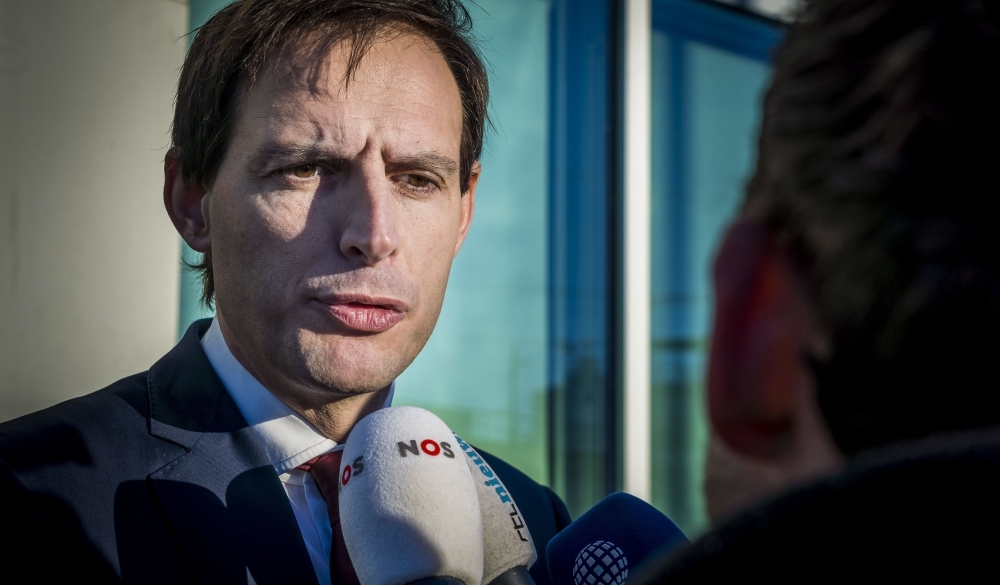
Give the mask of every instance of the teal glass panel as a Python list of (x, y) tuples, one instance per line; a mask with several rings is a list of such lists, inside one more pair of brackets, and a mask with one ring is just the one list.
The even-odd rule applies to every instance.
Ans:
[(550, 159), (548, 248), (549, 268), (549, 339), (548, 354), (550, 486), (564, 499), (572, 516), (580, 515), (610, 493), (621, 489), (622, 461), (620, 347), (620, 293), (621, 239), (619, 171), (621, 163), (615, 137), (619, 135), (620, 37), (620, 3), (607, 0), (554, 0), (552, 14), (550, 116)]
[[(552, 300), (550, 292), (552, 234), (550, 157), (552, 60), (550, 52), (552, 30), (557, 29), (564, 35), (584, 34), (576, 4), (546, 0), (479, 0), (467, 3), (489, 67), (491, 96), (490, 112), (495, 128), (488, 134), (472, 229), (454, 264), (443, 308), (434, 332), (423, 351), (397, 381), (396, 404), (421, 406), (438, 414), (450, 427), (477, 446), (500, 456), (538, 481), (551, 484), (555, 473), (565, 497), (581, 491), (582, 497), (570, 498), (581, 511), (605, 494), (612, 460), (602, 454), (614, 444), (608, 441), (609, 428), (597, 433), (577, 421), (580, 389), (571, 384), (565, 388), (567, 421), (558, 425), (566, 439), (553, 447), (549, 365), (552, 336)], [(595, 148), (577, 134), (595, 133), (603, 146), (608, 132), (593, 125), (606, 123), (604, 102), (597, 101), (600, 116), (571, 117), (562, 124), (578, 136), (567, 148)], [(197, 303), (199, 289), (193, 274), (187, 272), (181, 290), (181, 329), (206, 312)], [(585, 168), (571, 163), (565, 167), (588, 178), (584, 183), (603, 193), (607, 182), (594, 177), (605, 171), (607, 157), (591, 156)], [(193, 29), (227, 3), (223, 0), (191, 0), (191, 25)], [(563, 188), (570, 200), (602, 217), (607, 206), (603, 199), (576, 196), (573, 184)], [(608, 72), (573, 52), (560, 60), (586, 68), (591, 82)], [(591, 93), (603, 95), (604, 83), (584, 91), (573, 89), (572, 99), (593, 101)], [(605, 307), (594, 302), (586, 313), (592, 322), (607, 322)], [(585, 337), (599, 346), (604, 337), (585, 328), (581, 334), (574, 329), (562, 338)], [(577, 446), (576, 457), (555, 457), (568, 450), (563, 441)], [(596, 447), (590, 450), (579, 448), (581, 431)], [(588, 232), (589, 240), (602, 249), (605, 236)], [(573, 287), (566, 298), (575, 303), (581, 294)], [(185, 258), (197, 260), (197, 255), (185, 247)], [(598, 56), (604, 59), (607, 51), (603, 44)], [(606, 44), (606, 32), (596, 40)], [(609, 282), (595, 272), (598, 282)]]
[[(652, 269), (652, 461), (653, 503), (671, 517), (688, 535), (696, 535), (708, 527), (702, 488), (705, 455), (709, 435), (704, 392), (713, 303), (711, 273), (714, 256), (727, 224), (736, 216), (755, 158), (762, 97), (769, 77), (769, 67), (759, 49), (778, 39), (772, 28), (755, 37), (753, 28), (762, 24), (748, 20), (750, 42), (740, 45), (737, 35), (726, 34), (719, 44), (710, 41), (715, 31), (740, 29), (741, 21), (728, 12), (720, 22), (699, 14), (681, 13), (689, 20), (655, 28), (652, 41), (653, 84)], [(684, 9), (686, 3), (670, 2)]]
[(435, 412), (454, 430), (471, 443), (502, 458), (540, 482), (548, 483), (546, 385), (547, 312), (547, 246), (549, 30), (550, 4), (544, 0), (479, 0), (468, 5), (490, 66), (491, 114), (496, 129), (489, 134), (482, 162), (483, 170), (477, 193), (475, 215), (468, 238), (453, 265), (445, 301), (435, 330), (423, 351), (397, 381), (396, 404), (416, 405)]
[(205, 22), (216, 12), (231, 2), (231, 0), (189, 0), (189, 14), (190, 30), (194, 30)]
[[(192, 322), (204, 318), (214, 316), (214, 310), (201, 304), (201, 283), (196, 273), (186, 267), (184, 263), (191, 264), (201, 261), (201, 255), (181, 241), (180, 246), (180, 278), (178, 328), (178, 339), (182, 336)], [(230, 2), (228, 0), (189, 0), (189, 31), (193, 32), (188, 36), (188, 46), (194, 38), (193, 31), (199, 27), (213, 14)]]
[(197, 274), (187, 267), (186, 263), (191, 264), (201, 261), (202, 255), (192, 249), (181, 240), (180, 267), (181, 273), (180, 284), (178, 326), (178, 339), (184, 334), (191, 323), (200, 319), (214, 316), (214, 310), (201, 303), (202, 284)]

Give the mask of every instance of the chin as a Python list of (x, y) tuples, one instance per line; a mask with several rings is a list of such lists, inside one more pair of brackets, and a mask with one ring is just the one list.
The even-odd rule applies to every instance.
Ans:
[(334, 340), (317, 339), (303, 347), (302, 356), (307, 374), (313, 385), (349, 394), (362, 394), (381, 390), (390, 384), (405, 368), (412, 359), (406, 359), (398, 353), (379, 347), (366, 338), (340, 338)]

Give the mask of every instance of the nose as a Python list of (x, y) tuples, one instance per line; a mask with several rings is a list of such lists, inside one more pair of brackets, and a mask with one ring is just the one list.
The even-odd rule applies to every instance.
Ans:
[(340, 251), (349, 259), (362, 261), (369, 266), (374, 266), (392, 256), (398, 247), (399, 241), (396, 225), (396, 206), (389, 180), (385, 175), (382, 165), (374, 162), (362, 165), (358, 168), (352, 184), (347, 190), (346, 197), (345, 222), (340, 240)]

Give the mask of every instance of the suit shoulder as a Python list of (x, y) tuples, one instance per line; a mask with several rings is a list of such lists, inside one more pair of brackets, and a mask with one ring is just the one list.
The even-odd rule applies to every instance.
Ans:
[(554, 518), (556, 531), (560, 530), (571, 522), (571, 518), (563, 501), (548, 487), (540, 484), (513, 466), (498, 457), (480, 449), (476, 448), (477, 452), (486, 460), (513, 494), (516, 501), (520, 502), (515, 491), (531, 493), (531, 500), (538, 500), (538, 504), (550, 508)]
[(537, 585), (550, 585), (551, 581), (548, 573), (545, 554), (548, 543), (555, 535), (569, 524), (571, 520), (564, 503), (552, 490), (538, 483), (508, 463), (493, 455), (476, 448), (481, 457), (485, 460), (501, 480), (520, 511), (529, 530), (536, 549), (537, 559), (529, 571)]
[(55, 456), (64, 461), (68, 459), (81, 464), (89, 464), (89, 458), (82, 452), (87, 444), (119, 440), (135, 428), (146, 428), (149, 410), (146, 376), (143, 372), (119, 380), (103, 389), (0, 424), (0, 458), (16, 470), (25, 465), (33, 466), (44, 462), (49, 457)]

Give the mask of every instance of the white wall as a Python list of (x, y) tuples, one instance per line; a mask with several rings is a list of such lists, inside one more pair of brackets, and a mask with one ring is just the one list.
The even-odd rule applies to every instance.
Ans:
[(162, 171), (177, 75), (186, 49), (187, 2), (178, 0), (0, 0), (0, 421), (99, 389), (119, 378), (146, 369), (176, 341), (179, 243), (161, 203)]

